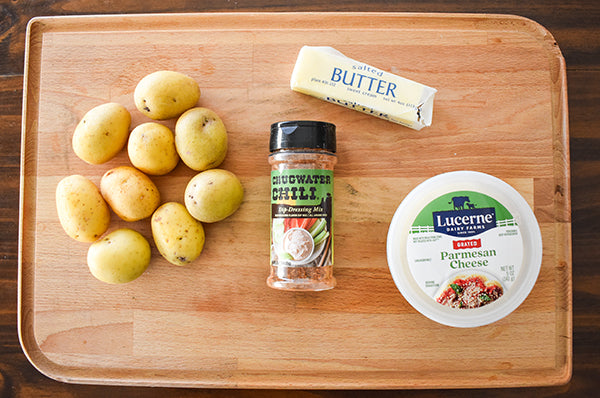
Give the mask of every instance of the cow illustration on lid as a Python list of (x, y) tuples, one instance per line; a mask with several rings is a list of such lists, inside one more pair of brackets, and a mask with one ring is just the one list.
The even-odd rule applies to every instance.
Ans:
[(468, 196), (456, 196), (451, 198), (451, 201), (447, 203), (449, 204), (453, 204), (454, 210), (463, 210), (465, 206), (469, 209), (473, 210), (473, 209), (477, 208), (475, 204), (471, 202)]

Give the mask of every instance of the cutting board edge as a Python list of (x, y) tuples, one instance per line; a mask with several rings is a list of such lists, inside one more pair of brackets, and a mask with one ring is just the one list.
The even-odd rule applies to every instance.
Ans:
[[(23, 284), (21, 250), (23, 246), (22, 226), (25, 198), (25, 194), (35, 194), (35, 187), (28, 187), (31, 192), (24, 192), (25, 179), (28, 174), (24, 172), (26, 163), (25, 158), (25, 145), (22, 145), (21, 191), (20, 206), (21, 221), (19, 228), (19, 308), (19, 337), (24, 351), (30, 362), (42, 373), (53, 379), (72, 383), (97, 384), (119, 384), (118, 380), (88, 379), (78, 376), (78, 370), (67, 367), (62, 367), (48, 359), (40, 349), (31, 330), (26, 329), (32, 325), (27, 324), (28, 315), (23, 313), (23, 306), (21, 294), (23, 290)], [(525, 26), (534, 26), (533, 32), (541, 33), (546, 43), (550, 45), (553, 55), (562, 60), (561, 73), (564, 77), (564, 84), (563, 89), (565, 93), (562, 114), (564, 118), (567, 112), (566, 95), (566, 71), (564, 67), (564, 59), (557, 45), (551, 43), (554, 39), (545, 35), (546, 29), (535, 22), (523, 17), (497, 14), (471, 14), (480, 17), (505, 17), (523, 22)], [(38, 34), (48, 30), (55, 29), (61, 21), (68, 17), (73, 19), (99, 17), (115, 17), (110, 15), (104, 16), (78, 16), (56, 17), (37, 17), (31, 20), (28, 26), (27, 48), (29, 48), (31, 38), (30, 34)], [(28, 124), (24, 121), (30, 122), (28, 104), (33, 106), (33, 112), (37, 115), (37, 105), (27, 99), (36, 94), (28, 90), (30, 82), (28, 70), (35, 70), (35, 65), (30, 65), (31, 55), (27, 49), (26, 58), (26, 66), (24, 84), (25, 101), (23, 103), (23, 110), (22, 139), (24, 144)], [(558, 377), (555, 373), (550, 381), (548, 377), (548, 384), (544, 381), (540, 384), (536, 383), (531, 385), (556, 385), (567, 383), (571, 376), (570, 361), (567, 371), (558, 371)], [(566, 172), (563, 176), (569, 184), (570, 180), (568, 166), (569, 155), (568, 150), (568, 118), (564, 137), (567, 146), (560, 151), (562, 159), (566, 162), (567, 167)], [(279, 386), (235, 385), (217, 383), (206, 387), (270, 388), (282, 388)], [(470, 14), (435, 14), (436, 17), (469, 17)], [(416, 16), (433, 16), (429, 14), (420, 14), (392, 13), (392, 15), (405, 17)], [(182, 384), (176, 382), (172, 384), (166, 380), (156, 385), (169, 386), (179, 386)], [(373, 387), (369, 384), (368, 388), (394, 388), (411, 387), (406, 385), (384, 387), (386, 386)], [(151, 385), (156, 384), (156, 380), (138, 381), (144, 385)], [(289, 388), (328, 388), (326, 387), (311, 387), (310, 383), (305, 386), (301, 385)], [(337, 383), (335, 388), (361, 388), (361, 386), (351, 385), (339, 387)], [(529, 386), (529, 384), (517, 384), (511, 385), (501, 384), (506, 387)], [(159, 14), (145, 14), (154, 18), (158, 18)], [(129, 385), (136, 384), (135, 379), (125, 383)], [(169, 14), (174, 16), (181, 15), (193, 16), (195, 14)], [(570, 206), (570, 201), (567, 197), (565, 206)], [(33, 297), (24, 299), (33, 303)], [(444, 384), (433, 388), (449, 387)], [(389, 14), (391, 13), (371, 13), (375, 15)], [(358, 13), (341, 13), (355, 16)], [(144, 14), (136, 14), (135, 17), (144, 17)], [(248, 14), (260, 14), (264, 17), (264, 13), (244, 13)], [(33, 279), (31, 285), (24, 289), (33, 288)], [(569, 273), (571, 264), (568, 259)], [(198, 386), (198, 383), (192, 383), (192, 386)], [(314, 13), (300, 13), (309, 15)], [(528, 25), (532, 22), (537, 25)], [(31, 217), (30, 211), (27, 217)], [(472, 387), (481, 386), (479, 384)]]

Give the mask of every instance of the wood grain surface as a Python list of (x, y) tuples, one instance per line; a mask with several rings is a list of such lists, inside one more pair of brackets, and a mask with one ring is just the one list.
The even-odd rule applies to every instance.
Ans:
[[(570, 238), (569, 193), (564, 61), (551, 36), (539, 25), (519, 17), (462, 14), (330, 13), (213, 13), (43, 18), (31, 21), (28, 40), (22, 174), (22, 243), (20, 329), (25, 351), (42, 372), (61, 381), (207, 387), (383, 388), (551, 385), (566, 383), (571, 373)], [(245, 187), (246, 196), (240, 211), (223, 222), (207, 225), (207, 243), (202, 256), (187, 268), (172, 267), (156, 253), (147, 273), (131, 284), (116, 287), (95, 281), (86, 268), (87, 244), (76, 244), (61, 230), (52, 204), (58, 180), (70, 174), (81, 174), (96, 182), (109, 168), (129, 164), (125, 150), (102, 166), (85, 165), (70, 149), (71, 132), (86, 110), (106, 101), (123, 103), (132, 113), (132, 127), (148, 120), (132, 105), (134, 86), (148, 71), (172, 69), (194, 76), (204, 90), (200, 104), (220, 113), (228, 130), (230, 144), (226, 160), (220, 167), (235, 172)], [(391, 217), (402, 198), (424, 179), (443, 172), (464, 169), (486, 172), (507, 180), (527, 199), (537, 216), (545, 245), (543, 267), (530, 300), (501, 322), (475, 329), (456, 329), (440, 326), (417, 314), (398, 294), (388, 271), (384, 246)], [(266, 287), (269, 182), (266, 145), (271, 121), (313, 119), (335, 122), (338, 129), (338, 164), (336, 168), (336, 290), (322, 293), (283, 293)], [(438, 123), (422, 133), (292, 92), (288, 83), (299, 48), (306, 43), (328, 45), (378, 67), (439, 88), (436, 109)], [(172, 174), (154, 178), (164, 202), (182, 200), (184, 190), (194, 171), (181, 164)], [(109, 231), (122, 227), (135, 228), (152, 241), (148, 220), (128, 224), (114, 216)], [(458, 342), (469, 338), (462, 378), (453, 367)], [(478, 362), (483, 351), (488, 359), (484, 370)]]
[[(519, 393), (535, 396), (565, 394), (580, 395), (591, 394), (597, 385), (598, 361), (592, 358), (598, 353), (597, 342), (598, 314), (597, 296), (594, 289), (594, 284), (598, 279), (598, 275), (594, 268), (597, 264), (597, 251), (595, 243), (598, 207), (597, 160), (596, 136), (598, 121), (593, 111), (597, 108), (598, 102), (597, 87), (593, 83), (598, 81), (597, 58), (597, 44), (585, 39), (592, 36), (599, 29), (593, 22), (598, 10), (589, 5), (587, 13), (577, 9), (574, 5), (562, 5), (559, 9), (563, 15), (547, 14), (534, 4), (524, 5), (511, 11), (498, 6), (485, 6), (475, 9), (467, 3), (455, 7), (455, 11), (476, 11), (511, 12), (531, 17), (545, 25), (555, 37), (567, 61), (569, 82), (571, 143), (571, 159), (573, 192), (573, 223), (574, 295), (575, 312), (574, 317), (574, 376), (571, 382), (565, 386), (537, 389), (530, 388), (518, 389)], [(152, 389), (125, 387), (80, 386), (55, 382), (39, 374), (27, 361), (23, 355), (16, 337), (16, 266), (17, 262), (16, 231), (18, 216), (16, 212), (18, 200), (20, 102), (22, 82), (21, 71), (11, 72), (11, 66), (22, 50), (18, 50), (19, 46), (11, 43), (24, 32), (17, 27), (23, 26), (35, 10), (29, 9), (25, 12), (25, 6), (18, 2), (4, 5), (2, 10), (7, 17), (2, 22), (2, 27), (7, 27), (0, 37), (9, 55), (2, 65), (2, 94), (1, 106), (2, 112), (0, 124), (8, 134), (3, 134), (1, 139), (3, 152), (2, 157), (2, 219), (2, 248), (3, 256), (0, 260), (2, 286), (3, 308), (1, 313), (2, 327), (2, 349), (0, 363), (1, 378), (0, 385), (7, 396), (15, 395), (28, 396), (45, 394), (64, 396), (83, 395), (88, 396), (109, 394), (127, 396), (149, 396), (157, 394), (181, 396), (202, 395), (245, 396), (249, 395), (288, 396), (302, 395), (337, 396), (345, 393), (329, 391), (309, 392), (295, 391), (236, 391), (169, 389), (157, 391)], [(247, 315), (256, 307), (248, 308), (248, 302), (257, 302), (250, 296), (250, 301), (236, 301), (223, 303), (222, 300), (211, 300), (198, 294), (191, 303), (197, 305), (192, 309), (193, 315), (203, 314), (199, 318), (195, 316), (187, 318), (182, 326), (201, 327), (207, 320), (221, 326), (225, 330), (233, 330), (233, 336), (244, 341), (245, 336), (236, 330), (235, 325), (251, 326), (255, 331), (259, 331), (263, 321), (269, 322), (270, 310), (260, 313), (265, 317), (261, 319)], [(540, 155), (537, 162), (531, 159), (534, 155), (507, 151), (503, 156), (525, 162), (526, 166), (521, 168), (507, 166), (503, 171), (507, 179), (520, 189), (531, 203), (548, 203), (548, 198), (538, 201), (534, 194), (535, 189), (528, 182), (528, 172), (534, 170), (542, 185), (558, 188), (557, 196), (568, 194), (568, 187), (553, 184), (544, 173), (547, 157)], [(244, 160), (239, 164), (230, 163), (226, 165), (239, 172), (257, 196), (250, 196), (247, 208), (242, 210), (239, 215), (242, 223), (251, 224), (256, 222), (254, 211), (259, 207), (259, 194), (264, 188), (255, 176), (259, 175), (260, 169), (249, 173), (247, 166), (265, 155), (257, 145), (255, 154), (245, 156), (242, 150), (234, 148), (231, 155)], [(344, 188), (348, 183), (357, 193), (368, 192), (373, 189), (384, 191), (390, 188), (378, 185), (373, 187), (373, 177), (381, 176), (384, 171), (381, 167), (353, 169), (352, 151), (345, 147), (341, 152), (346, 155), (347, 163), (336, 170), (336, 175)], [(152, 310), (163, 316), (155, 316), (151, 311), (139, 320), (144, 324), (156, 326), (150, 334), (146, 331), (131, 331), (142, 341), (147, 338), (157, 339), (163, 352), (156, 353), (167, 358), (178, 348), (172, 345), (169, 336), (160, 334), (160, 330), (171, 327), (173, 322), (182, 321), (171, 311), (165, 311), (165, 307)], [(398, 306), (393, 309), (370, 304), (369, 300), (351, 302), (359, 311), (352, 313), (353, 319), (361, 319), (367, 315), (372, 316), (368, 319), (375, 324), (386, 315), (398, 310), (400, 314), (415, 315), (415, 324), (424, 323), (423, 318), (410, 309), (394, 291), (392, 286), (380, 293)], [(45, 347), (48, 352), (52, 352), (52, 347), (64, 347), (70, 345), (70, 350), (78, 356), (82, 352), (88, 352), (89, 367), (99, 367), (98, 360), (93, 356), (105, 354), (97, 344), (95, 348), (82, 347), (90, 342), (105, 342), (106, 333), (92, 333), (86, 341), (58, 333), (56, 339), (46, 339), (49, 345)], [(129, 337), (127, 322), (131, 317), (126, 308), (121, 308), (118, 315), (123, 317), (123, 322), (114, 322), (114, 310), (109, 314), (102, 309), (103, 301), (99, 301), (98, 310), (93, 312), (91, 317), (79, 317), (83, 330), (90, 330), (89, 326), (98, 323), (108, 327), (108, 332), (118, 336), (125, 332)], [(45, 319), (41, 315), (38, 333), (52, 335), (53, 331), (64, 330), (64, 322), (72, 324), (72, 318), (68, 313), (63, 316), (49, 316)], [(51, 4), (39, 3), (36, 7), (47, 7), (39, 14), (69, 14), (83, 11), (74, 11), (82, 4), (71, 2), (56, 2)], [(346, 259), (342, 256), (337, 262), (346, 263), (346, 267), (341, 267), (342, 277), (349, 281), (356, 277), (355, 272), (361, 271), (361, 266), (354, 266), (356, 255)], [(66, 304), (70, 306), (78, 301), (78, 293), (76, 289), (54, 304), (45, 296), (40, 297), (39, 302), (54, 309)], [(187, 374), (192, 374), (198, 367), (197, 358), (178, 353), (180, 358), (175, 365), (181, 369), (190, 368)], [(376, 364), (345, 362), (341, 368), (352, 373), (357, 367), (372, 366), (384, 366), (400, 367), (399, 362), (394, 363), (377, 361)], [(314, 300), (309, 298), (293, 302), (295, 310), (309, 315), (314, 308)], [(406, 170), (411, 172), (415, 181), (426, 176), (418, 166), (418, 161), (415, 155), (408, 163)], [(533, 362), (545, 356), (543, 343), (529, 347), (521, 346), (522, 352), (533, 352)], [(358, 213), (364, 223), (372, 222), (371, 216), (377, 219), (386, 213), (386, 207), (373, 212)], [(456, 137), (444, 137), (440, 130), (436, 138), (442, 140), (449, 150), (464, 151), (464, 147), (453, 143), (451, 139)], [(219, 311), (229, 311), (233, 308), (240, 310), (233, 324), (227, 324), (228, 320), (216, 316)], [(40, 178), (40, 190), (44, 190), (44, 184), (52, 184), (53, 171), (42, 166), (41, 171), (44, 178)], [(342, 244), (359, 238), (351, 234), (352, 226), (342, 224), (340, 228), (349, 232), (342, 236)], [(496, 368), (490, 371), (490, 377), (502, 377), (510, 372), (500, 368), (500, 364), (496, 364)], [(196, 11), (197, 9), (175, 6), (165, 10), (157, 5), (154, 11)], [(398, 391), (388, 393), (362, 392), (362, 395), (376, 394), (380, 396), (401, 396), (409, 393)], [(390, 9), (390, 3), (377, 5), (376, 1), (365, 8), (372, 9), (378, 7), (383, 11), (400, 11)], [(515, 389), (486, 390), (492, 396), (514, 393)], [(222, 279), (218, 273), (208, 272), (207, 278), (217, 286)], [(491, 170), (498, 165), (484, 163), (483, 156), (475, 160), (481, 168)], [(176, 297), (163, 303), (167, 310), (183, 302)], [(374, 279), (371, 284), (361, 284), (367, 294), (373, 287), (380, 286), (381, 280)], [(255, 269), (251, 266), (246, 276), (258, 285), (262, 280), (258, 281)], [(227, 101), (214, 93), (215, 104), (227, 110)], [(344, 299), (349, 300), (356, 297), (356, 292), (341, 290), (339, 294)], [(293, 322), (281, 325), (283, 332), (292, 332), (296, 324)], [(397, 188), (398, 184), (393, 179), (389, 181), (393, 188), (407, 191), (411, 182)], [(414, 392), (410, 391), (410, 395), (438, 395), (437, 391), (424, 391)], [(375, 152), (383, 143), (375, 140), (367, 150)], [(372, 242), (367, 241), (368, 250), (375, 250), (381, 243), (376, 240)], [(40, 110), (40, 116), (51, 119), (55, 118), (49, 110)], [(531, 319), (527, 318), (521, 320), (523, 327), (523, 334), (527, 334), (530, 329), (526, 326)], [(221, 228), (227, 233), (236, 234), (231, 225), (224, 224)], [(242, 286), (230, 284), (230, 288), (242, 290), (238, 293), (251, 293)], [(175, 172), (175, 177), (186, 178), (186, 172), (183, 168)], [(256, 360), (243, 364), (249, 369), (257, 369)], [(535, 214), (540, 218), (549, 217), (548, 212), (542, 209)], [(127, 350), (133, 349), (133, 346), (119, 346), (123, 351), (123, 357), (128, 357)], [(528, 367), (525, 354), (521, 362), (517, 361), (515, 366)], [(323, 4), (314, 4), (314, 10), (327, 10), (327, 6)], [(576, 29), (568, 22), (575, 20), (577, 16), (581, 17)], [(345, 110), (340, 108), (331, 111), (336, 118)], [(352, 125), (360, 125), (361, 115), (352, 119)], [(376, 229), (373, 235), (382, 236), (386, 227), (380, 227), (381, 231)], [(237, 126), (234, 121), (234, 133), (240, 134), (243, 126)], [(438, 5), (437, 9), (424, 11), (446, 11), (447, 6)], [(365, 173), (365, 179), (352, 178), (358, 172)], [(101, 291), (83, 292), (99, 298)], [(468, 135), (471, 144), (478, 144), (478, 138)], [(181, 339), (191, 341), (196, 337), (184, 334)], [(102, 96), (95, 93), (86, 93), (88, 99)], [(60, 147), (60, 142), (52, 142), (52, 137), (48, 137), (50, 148), (53, 144)], [(214, 363), (204, 363), (205, 369), (214, 369)], [(567, 49), (561, 42), (561, 32), (566, 38)], [(439, 171), (439, 165), (426, 163), (427, 166)], [(143, 344), (140, 353), (151, 358), (154, 353), (144, 353)], [(122, 9), (113, 11), (134, 11), (123, 4)], [(281, 366), (281, 362), (270, 362), (269, 367)], [(423, 373), (423, 380), (432, 378), (431, 373)], [(234, 351), (243, 353), (245, 348), (231, 347)], [(552, 332), (544, 331), (539, 340), (544, 341), (546, 335)], [(551, 284), (540, 280), (540, 289)], [(431, 7), (436, 8), (434, 3), (412, 8)], [(342, 335), (353, 337), (351, 331), (345, 330)], [(112, 310), (117, 303), (109, 301), (108, 305)], [(392, 172), (404, 171), (405, 169), (398, 166)], [(248, 379), (255, 383), (257, 379), (250, 374)], [(40, 214), (45, 214), (44, 206), (39, 206)], [(167, 270), (168, 278), (178, 278)], [(66, 245), (64, 249), (77, 250), (71, 245)], [(89, 12), (99, 12), (97, 8), (90, 7)], [(446, 392), (447, 395), (459, 394), (459, 391)], [(324, 356), (327, 350), (323, 349), (322, 354), (317, 350), (316, 354)], [(375, 258), (374, 263), (380, 264), (383, 259)], [(245, 269), (240, 265), (234, 263), (235, 269)], [(347, 9), (353, 7), (348, 3), (341, 7)], [(70, 109), (62, 114), (74, 113), (75, 109)], [(142, 295), (139, 299), (147, 299), (145, 303), (152, 299)], [(218, 341), (223, 342), (222, 336), (214, 336)], [(256, 131), (248, 131), (253, 136), (260, 133)], [(53, 295), (52, 291), (47, 287), (46, 294)], [(351, 195), (342, 191), (337, 196)], [(259, 5), (250, 5), (247, 9), (251, 10)], [(269, 295), (265, 301), (272, 299), (274, 292)], [(100, 366), (110, 366), (110, 363), (103, 362)], [(525, 115), (519, 121), (527, 123)], [(205, 309), (196, 307), (199, 303), (205, 306)], [(326, 366), (326, 362), (316, 362), (321, 366)], [(512, 110), (513, 114), (520, 115), (520, 111)], [(535, 137), (531, 137), (532, 143), (538, 142)], [(416, 80), (420, 77), (417, 70), (415, 74)], [(166, 363), (165, 367), (173, 366), (173, 363)], [(62, 357), (67, 362), (73, 358)], [(175, 185), (182, 183), (175, 178)], [(330, 308), (329, 311), (335, 312), (337, 308)], [(552, 21), (556, 23), (556, 32), (553, 26)], [(500, 91), (505, 96), (511, 93)], [(342, 209), (349, 214), (351, 209)], [(376, 271), (378, 266), (369, 266)], [(541, 317), (540, 322), (549, 322)], [(543, 22), (544, 16), (548, 19), (547, 23)], [(347, 146), (355, 143), (351, 139)], [(323, 329), (332, 333), (329, 327)], [(415, 342), (421, 336), (415, 335)], [(474, 389), (471, 393), (482, 392)], [(259, 74), (257, 78), (267, 78)], [(368, 199), (358, 197), (358, 201)], [(167, 269), (159, 265), (157, 269)], [(67, 283), (60, 279), (57, 283)], [(277, 304), (285, 306), (285, 301)], [(215, 309), (215, 304), (223, 307)], [(117, 96), (126, 94), (116, 92)], [(53, 228), (50, 221), (48, 229)], [(219, 360), (221, 366), (226, 362)], [(552, 304), (543, 302), (543, 306)], [(573, 66), (568, 62), (573, 59)], [(577, 115), (572, 115), (575, 108)], [(532, 126), (539, 126), (532, 121)], [(164, 185), (171, 185), (165, 180)], [(156, 374), (160, 375), (160, 371), (155, 370)], [(409, 337), (412, 331), (407, 330)], [(269, 5), (275, 9), (277, 5)], [(553, 158), (549, 164), (555, 163)], [(51, 51), (47, 56), (53, 56)], [(77, 84), (72, 81), (67, 84)], [(73, 123), (68, 120), (63, 123)], [(260, 121), (255, 121), (255, 127)], [(54, 162), (49, 162), (50, 168)], [(92, 352), (96, 349), (102, 352)], [(122, 368), (122, 373), (128, 373)], [(294, 369), (289, 369), (291, 375)], [(519, 385), (518, 381), (512, 385)], [(127, 299), (132, 300), (133, 295)], [(360, 7), (356, 11), (364, 9)], [(17, 76), (11, 77), (11, 73)], [(547, 187), (541, 191), (547, 191)]]

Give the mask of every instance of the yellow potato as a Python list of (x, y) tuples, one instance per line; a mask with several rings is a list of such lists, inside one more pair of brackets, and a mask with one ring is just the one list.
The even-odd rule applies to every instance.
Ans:
[(174, 141), (174, 136), (172, 132), (168, 127), (158, 123), (150, 122), (138, 126), (130, 133), (127, 150), (130, 160), (133, 165), (140, 170), (148, 174), (155, 175), (162, 175), (166, 174), (175, 168), (179, 160)]
[(99, 280), (108, 283), (114, 284), (127, 283), (139, 277), (147, 268), (150, 262), (151, 256), (151, 250), (148, 241), (139, 233), (131, 229), (124, 228), (113, 231), (102, 239), (95, 242), (88, 248), (87, 260), (88, 266), (93, 276)]
[(209, 109), (198, 107), (186, 111), (177, 121), (175, 129), (175, 142), (178, 153), (184, 163), (193, 170), (200, 171), (217, 167), (222, 163), (225, 158), (227, 152), (228, 140), (226, 128), (222, 121), (216, 113)]
[(224, 219), (232, 214), (238, 209), (242, 202), (244, 194), (242, 185), (238, 178), (232, 173), (228, 171), (220, 169), (211, 169), (198, 174), (189, 181), (185, 191), (185, 205), (191, 215), (198, 220), (202, 222), (211, 223), (219, 221)]
[(98, 106), (87, 112), (77, 126), (72, 139), (72, 144), (74, 151), (79, 158), (90, 164), (102, 164), (113, 158), (124, 146), (127, 140), (131, 118), (129, 111), (121, 105), (116, 103), (107, 103)]
[(153, 237), (157, 248), (162, 256), (172, 264), (180, 266), (188, 264), (195, 260), (201, 253), (203, 249), (205, 241), (205, 234), (202, 224), (191, 216), (183, 204), (173, 202), (169, 202), (160, 206), (154, 213), (151, 220), (151, 225)]
[(78, 241), (85, 242), (92, 242), (98, 239), (108, 228), (110, 221), (110, 212), (108, 206), (94, 183), (80, 175), (72, 175), (62, 179), (57, 185), (56, 194), (56, 202), (57, 210), (61, 226), (70, 237)]
[(192, 78), (182, 73), (171, 71), (158, 71), (145, 76), (137, 85), (134, 92), (134, 101), (138, 110), (150, 118), (157, 120), (170, 119), (178, 116), (187, 110), (195, 106), (199, 99), (200, 95), (200, 89), (197, 82)]
[(102, 195), (116, 214), (125, 221), (137, 221), (151, 216), (160, 203), (160, 194), (156, 186), (149, 177), (140, 171), (130, 166), (120, 166), (106, 172), (102, 177), (100, 185)]

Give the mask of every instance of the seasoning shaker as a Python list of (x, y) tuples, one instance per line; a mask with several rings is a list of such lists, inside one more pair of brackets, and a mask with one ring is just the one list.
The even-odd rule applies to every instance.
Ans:
[(271, 166), (271, 203), (270, 274), (267, 280), (267, 285), (275, 289), (288, 290), (316, 291), (332, 289), (335, 285), (336, 281), (333, 275), (333, 169), (337, 162), (336, 149), (336, 125), (327, 122), (302, 120), (278, 122), (271, 125), (269, 162)]

